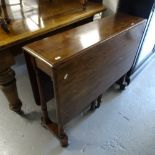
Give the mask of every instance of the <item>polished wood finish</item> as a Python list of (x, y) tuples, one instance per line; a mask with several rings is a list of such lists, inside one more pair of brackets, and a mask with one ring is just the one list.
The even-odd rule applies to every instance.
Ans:
[[(91, 21), (87, 19), (92, 19), (93, 15), (97, 13), (105, 10), (105, 8), (102, 4), (89, 2), (87, 4), (87, 10), (83, 11), (79, 2), (79, 0), (76, 1), (68, 0), (50, 1), (48, 0), (22, 0), (22, 5), (18, 3), (19, 4), (7, 4), (5, 9), (3, 6), (3, 13), (7, 13), (7, 17), (10, 21), (9, 26), (8, 24), (9, 33), (7, 33), (0, 28), (0, 58), (1, 56), (0, 65), (0, 78), (1, 79), (0, 85), (3, 89), (7, 89), (7, 91), (4, 91), (5, 95), (10, 103), (10, 108), (18, 112), (21, 107), (20, 100), (18, 96), (15, 81), (15, 75), (11, 68), (11, 66), (15, 63), (13, 55), (22, 52), (21, 47), (26, 44), (31, 42), (48, 36), (54, 34), (61, 32), (65, 30), (86, 22)], [(36, 101), (39, 105), (40, 99), (41, 98), (37, 98), (38, 94), (38, 87), (34, 84), (33, 88), (36, 95)], [(31, 77), (32, 83), (37, 80), (35, 78)], [(4, 72), (10, 78), (4, 78)], [(16, 91), (12, 92), (12, 87)], [(31, 72), (31, 66), (29, 67)], [(11, 57), (11, 59), (8, 58)]]
[[(8, 17), (6, 4), (5, 0), (1, 0), (0, 11), (0, 26), (3, 21), (3, 24), (5, 23), (5, 28), (4, 25), (2, 25), (3, 30), (8, 33), (8, 27), (6, 30), (7, 24), (5, 20), (9, 20)], [(87, 10), (86, 9), (87, 0), (80, 0), (80, 2), (82, 6), (83, 10)], [(22, 4), (23, 0), (19, 0), (19, 5), (20, 3), (21, 7), (23, 7)], [(3, 9), (5, 13), (3, 18), (2, 14), (3, 10), (2, 12)], [(51, 0), (48, 1), (51, 2)]]
[[(100, 106), (102, 94), (104, 92), (113, 84), (128, 72), (132, 66), (145, 25), (146, 21), (141, 18), (120, 14), (114, 16), (108, 17), (73, 29), (30, 44), (24, 47), (27, 56), (32, 59), (31, 63), (35, 70), (39, 88), (44, 122), (48, 128), (52, 131), (50, 119), (48, 115), (47, 107), (45, 97), (45, 91), (43, 91), (42, 85), (44, 85), (45, 81), (41, 82), (40, 79), (43, 73), (48, 75), (53, 83), (52, 86), (56, 103), (57, 122), (57, 135), (59, 136), (64, 133), (64, 125), (76, 116), (86, 108), (91, 105), (91, 111)], [(64, 138), (60, 140), (61, 144), (66, 146), (67, 142), (66, 133)]]
[[(78, 54), (82, 51), (91, 46), (99, 42), (104, 40), (109, 39), (109, 37), (117, 35), (121, 30), (127, 29), (133, 26), (134, 27), (136, 23), (134, 22), (138, 22), (143, 21), (141, 18), (137, 17), (129, 16), (121, 14), (118, 16), (114, 16), (113, 18), (109, 17), (108, 19), (108, 17), (104, 20), (95, 21), (92, 23), (86, 24), (84, 25), (66, 32), (55, 35), (51, 37), (46, 38), (40, 41), (37, 41), (34, 43), (28, 45), (27, 48), (33, 49), (33, 54), (37, 54), (35, 55), (38, 56), (43, 57), (43, 61), (47, 63), (49, 67), (58, 65), (59, 63), (63, 63), (67, 61), (69, 59), (76, 54)], [(123, 25), (120, 25), (120, 21), (121, 23)]]
[[(9, 25), (10, 33), (11, 34), (7, 34), (2, 30), (0, 28), (0, 50), (3, 48), (7, 48), (14, 45), (17, 45), (22, 42), (39, 36), (55, 30), (69, 25), (76, 22), (90, 17), (99, 12), (101, 12), (106, 9), (105, 8), (104, 6), (98, 3), (96, 3), (88, 2), (86, 11), (81, 10), (81, 7), (78, 1), (64, 0), (60, 0), (58, 1), (53, 1), (53, 3), (50, 3), (46, 1), (39, 1), (39, 5), (38, 3), (33, 4), (34, 8), (29, 5), (32, 4), (28, 1), (25, 6), (30, 8), (29, 12), (28, 13), (25, 9), (24, 11), (24, 6), (20, 8), (19, 15), (16, 17), (12, 14), (9, 15), (11, 22)], [(13, 9), (10, 5), (9, 10)], [(36, 12), (35, 14), (33, 13)]]

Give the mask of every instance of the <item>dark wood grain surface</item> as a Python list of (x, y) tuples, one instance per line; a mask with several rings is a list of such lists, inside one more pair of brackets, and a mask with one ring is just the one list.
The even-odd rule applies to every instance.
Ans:
[(140, 25), (122, 33), (106, 41), (94, 46), (91, 48), (87, 49), (82, 53), (69, 59), (65, 62), (61, 64), (56, 65), (53, 70), (54, 72), (54, 77), (56, 77), (56, 84), (55, 86), (57, 91), (58, 97), (57, 95), (58, 102), (60, 108), (60, 112), (61, 120), (63, 124), (69, 121), (86, 108), (94, 100), (101, 94), (105, 91), (113, 84), (122, 76), (129, 71), (133, 63), (140, 40), (144, 28), (144, 24)]
[(50, 66), (53, 66), (59, 63), (61, 63), (74, 56), (82, 52), (88, 48), (90, 48), (96, 44), (103, 42), (117, 35), (119, 35), (120, 32), (125, 31), (140, 24), (143, 20), (142, 18), (134, 17), (121, 14), (119, 15), (114, 16), (110, 17), (107, 17), (103, 20), (98, 20), (76, 28), (59, 34), (57, 35), (52, 36), (28, 45), (26, 48), (27, 50), (30, 49), (29, 52), (45, 62)]
[[(37, 80), (40, 97), (42, 113), (42, 121), (45, 127), (54, 132), (58, 137), (62, 146), (68, 146), (68, 138), (64, 130), (64, 125), (75, 117), (86, 108), (89, 106), (91, 111), (99, 107), (100, 106), (102, 94), (113, 84), (118, 80), (126, 78), (126, 76), (134, 61), (141, 38), (146, 24), (146, 20), (136, 17), (132, 17), (127, 15), (117, 14), (117, 15), (105, 18), (73, 29), (39, 41), (30, 44), (24, 47), (26, 54), (32, 61), (31, 61)], [(45, 73), (51, 78), (52, 83), (51, 88), (54, 92), (54, 96), (55, 100), (57, 121), (56, 124), (49, 119), (46, 97), (46, 93), (48, 90), (44, 91), (45, 84), (48, 82), (42, 78)]]
[(141, 37), (142, 36), (146, 21), (140, 18), (121, 14), (105, 18), (82, 26), (44, 39), (40, 41), (35, 42), (24, 47), (25, 51), (26, 51), (35, 58), (36, 66), (44, 72), (48, 74), (52, 78), (53, 82), (58, 109), (58, 113), (59, 123), (64, 124), (69, 121), (73, 118), (91, 103), (95, 98), (101, 94), (122, 76), (130, 70), (136, 54)]
[(48, 1), (50, 0), (41, 1), (35, 0), (32, 1), (30, 0), (23, 0), (22, 5), (22, 6), (18, 4), (8, 4), (6, 10), (7, 8), (7, 15), (10, 20), (9, 28), (10, 32), (9, 35), (0, 28), (0, 51), (2, 47), (3, 48), (9, 47), (25, 41), (47, 33), (66, 26), (81, 20), (86, 19), (92, 16), (96, 13), (101, 12), (106, 9), (105, 8), (102, 4), (98, 3), (88, 2), (87, 7), (88, 8), (84, 11), (81, 6), (80, 2), (77, 0), (74, 1), (70, 0)]

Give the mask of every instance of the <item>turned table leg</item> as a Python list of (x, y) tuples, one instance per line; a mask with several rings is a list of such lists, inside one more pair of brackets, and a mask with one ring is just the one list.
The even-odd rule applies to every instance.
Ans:
[(82, 5), (83, 10), (86, 10), (87, 0), (80, 0), (80, 2)]
[(46, 128), (48, 129), (56, 135), (59, 139), (62, 147), (67, 147), (68, 145), (68, 137), (63, 128), (64, 127), (60, 125), (51, 121), (48, 114), (47, 104), (45, 100), (45, 95), (43, 91), (42, 87), (44, 83), (45, 82), (41, 80), (40, 76), (41, 72), (37, 69), (35, 69), (36, 76), (38, 84), (39, 91), (40, 95), (41, 102), (42, 118), (42, 125)]
[[(7, 33), (9, 33), (8, 23), (11, 21), (9, 20), (6, 8), (7, 7), (3, 4), (4, 2), (2, 4), (2, 6), (1, 5), (0, 8), (0, 27)], [(3, 10), (2, 10), (2, 7), (3, 6), (4, 10), (3, 8)]]
[(2, 52), (0, 52), (0, 57), (3, 59), (0, 59), (0, 87), (6, 97), (9, 102), (9, 105), (10, 109), (16, 112), (21, 112), (21, 108), (22, 104), (18, 96), (16, 84), (15, 73), (11, 68), (11, 67), (14, 63), (14, 59), (10, 52), (6, 51)]

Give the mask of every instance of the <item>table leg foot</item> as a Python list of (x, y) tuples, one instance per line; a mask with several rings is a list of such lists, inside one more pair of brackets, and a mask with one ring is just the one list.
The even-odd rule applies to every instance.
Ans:
[(42, 117), (41, 120), (41, 125), (45, 128), (47, 129), (56, 136), (59, 140), (62, 147), (67, 147), (68, 145), (68, 137), (66, 133), (64, 132), (63, 128), (58, 125), (59, 124), (52, 122), (49, 118), (48, 121), (46, 120)]
[(125, 90), (125, 89), (130, 83), (130, 76), (127, 76), (127, 74), (123, 75), (117, 82), (117, 83), (120, 87), (120, 90)]
[(99, 95), (96, 100), (95, 100), (91, 103), (90, 110), (91, 111), (93, 111), (100, 107), (102, 96), (103, 95)]
[(130, 81), (130, 76), (127, 75), (125, 80), (128, 86), (130, 84), (131, 80)]
[(62, 147), (67, 147), (69, 145), (68, 142), (68, 136), (67, 135), (63, 133), (63, 134), (60, 138), (60, 143)]
[(21, 108), (22, 104), (18, 96), (16, 84), (15, 73), (10, 67), (9, 69), (7, 69), (3, 71), (0, 72), (0, 85), (2, 90), (6, 97), (9, 102), (9, 107), (11, 110), (16, 112), (19, 113), (21, 112)]

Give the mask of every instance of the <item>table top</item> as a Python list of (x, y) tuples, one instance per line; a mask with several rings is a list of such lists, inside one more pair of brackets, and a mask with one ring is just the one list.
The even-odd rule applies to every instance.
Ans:
[(128, 15), (118, 14), (118, 15), (107, 17), (81, 26), (67, 31), (62, 33), (57, 34), (39, 41), (37, 41), (26, 46), (24, 48), (27, 52), (43, 61), (48, 65), (51, 67), (55, 66), (58, 64), (63, 63), (72, 57), (77, 55), (79, 54), (88, 48), (112, 38), (117, 35), (121, 32), (125, 31), (145, 21), (144, 19), (137, 17), (130, 16)]
[(42, 1), (34, 0), (23, 0), (23, 4), (21, 6), (19, 3), (15, 3), (17, 1), (12, 1), (13, 3), (11, 4), (6, 4), (7, 12), (8, 16), (11, 21), (9, 25), (10, 32), (9, 34), (5, 33), (0, 27), (0, 50), (11, 47), (25, 41), (47, 33), (66, 26), (86, 18), (90, 17), (95, 14), (104, 10), (105, 10), (105, 6), (99, 3), (88, 2), (87, 7), (85, 11), (82, 10), (82, 7), (79, 1), (80, 0), (58, 0), (60, 1), (54, 0), (53, 1), (47, 0)]

